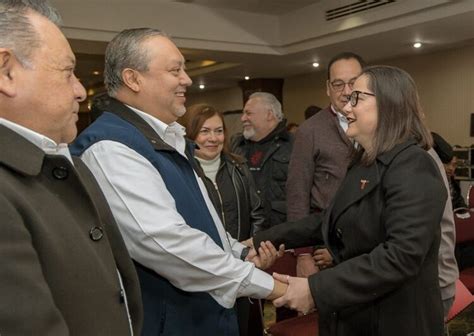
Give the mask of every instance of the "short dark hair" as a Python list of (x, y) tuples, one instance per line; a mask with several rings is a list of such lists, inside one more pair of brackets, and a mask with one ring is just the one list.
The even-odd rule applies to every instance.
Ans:
[(330, 77), (330, 70), (333, 64), (338, 61), (341, 60), (346, 60), (353, 59), (357, 60), (361, 67), (362, 68), (363, 68), (368, 65), (367, 64), (363, 58), (359, 55), (352, 52), (342, 52), (336, 55), (329, 61), (327, 69), (327, 78), (329, 81)]
[(360, 76), (366, 76), (368, 80), (368, 87), (375, 95), (378, 114), (378, 121), (374, 137), (373, 147), (371, 153), (365, 152), (362, 155), (362, 162), (366, 164), (370, 164), (374, 162), (377, 156), (392, 149), (398, 144), (402, 143), (410, 139), (414, 139), (418, 145), (426, 150), (430, 149), (432, 145), (432, 138), (430, 132), (424, 122), (424, 117), (420, 103), (415, 83), (410, 75), (403, 70), (395, 67), (379, 65), (364, 68)]
[(105, 59), (104, 82), (109, 95), (114, 98), (118, 90), (123, 86), (122, 71), (127, 68), (130, 68), (138, 71), (145, 72), (149, 70), (148, 66), (150, 62), (150, 58), (147, 51), (142, 46), (142, 42), (151, 37), (159, 36), (168, 37), (165, 33), (157, 29), (151, 28), (136, 28), (124, 30), (117, 34), (107, 46), (105, 54)]

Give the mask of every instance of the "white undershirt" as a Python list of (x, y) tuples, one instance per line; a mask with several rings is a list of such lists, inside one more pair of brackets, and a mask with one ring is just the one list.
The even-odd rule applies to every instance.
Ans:
[(203, 159), (196, 156), (195, 157), (200, 163), (203, 170), (207, 178), (208, 177), (215, 185), (216, 181), (216, 177), (220, 166), (221, 160), (221, 159), (220, 155), (217, 155), (214, 159), (208, 160)]
[(43, 135), (25, 127), (0, 117), (0, 123), (11, 130), (17, 133), (29, 141), (42, 150), (47, 154), (52, 155), (60, 155), (64, 156), (73, 164), (72, 158), (68, 148), (68, 145), (64, 143), (58, 144), (51, 139)]

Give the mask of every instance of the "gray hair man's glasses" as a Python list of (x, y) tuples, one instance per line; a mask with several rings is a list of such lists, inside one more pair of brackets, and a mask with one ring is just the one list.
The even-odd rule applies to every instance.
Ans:
[(337, 92), (343, 91), (346, 85), (348, 86), (351, 91), (352, 89), (356, 79), (354, 79), (347, 82), (345, 82), (341, 80), (337, 80), (330, 82), (330, 85), (333, 90)]
[(357, 104), (359, 99), (359, 95), (362, 94), (363, 94), (375, 97), (376, 95), (372, 93), (361, 91), (356, 91), (358, 90), (354, 91), (353, 91), (349, 97), (349, 101), (352, 107), (355, 107)]

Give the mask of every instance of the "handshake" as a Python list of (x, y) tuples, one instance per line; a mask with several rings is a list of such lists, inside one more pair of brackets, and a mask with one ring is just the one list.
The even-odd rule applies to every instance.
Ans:
[[(315, 304), (309, 286), (308, 278), (292, 277), (288, 275), (273, 273), (274, 283), (274, 289), (266, 299), (273, 301), (274, 306), (279, 307), (284, 306), (297, 311), (301, 313), (306, 314), (315, 310)], [(254, 247), (252, 238), (241, 243), (250, 248), (249, 252), (245, 260), (252, 262), (260, 269), (265, 269), (273, 265), (274, 262), (284, 254), (284, 245), (280, 245), (278, 251), (270, 241), (262, 242), (258, 248), (258, 250)]]

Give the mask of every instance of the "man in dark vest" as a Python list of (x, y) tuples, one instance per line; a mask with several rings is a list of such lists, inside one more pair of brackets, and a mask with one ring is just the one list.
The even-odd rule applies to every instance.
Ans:
[(106, 201), (91, 173), (79, 159), (71, 157), (67, 145), (77, 134), (76, 124), (79, 105), (86, 97), (86, 92), (74, 74), (75, 57), (66, 39), (58, 26), (60, 19), (55, 10), (42, 0), (0, 0), (0, 7), (0, 273), (0, 335), (49, 335), (130, 336), (140, 334), (142, 319), (142, 307), (139, 284), (134, 267)]
[(192, 83), (185, 71), (184, 58), (172, 41), (157, 29), (142, 28), (126, 30), (118, 34), (110, 43), (106, 51), (105, 83), (111, 99), (104, 113), (80, 135), (72, 147), (73, 153), (78, 154), (92, 171), (105, 193), (137, 269), (141, 285), (145, 315), (143, 335), (238, 335), (238, 327), (233, 307), (237, 297), (274, 298), (283, 294), (286, 288), (254, 266), (266, 267), (281, 253), (270, 244), (263, 244), (259, 249), (264, 258), (257, 257), (255, 249), (249, 250), (226, 233), (210, 200), (193, 159), (192, 144), (186, 143), (183, 127), (175, 121), (185, 113), (186, 88)]

